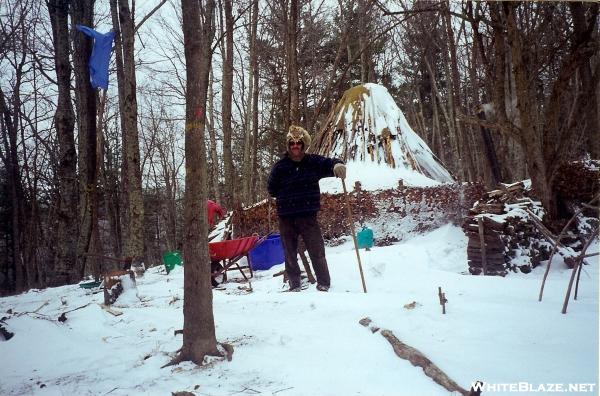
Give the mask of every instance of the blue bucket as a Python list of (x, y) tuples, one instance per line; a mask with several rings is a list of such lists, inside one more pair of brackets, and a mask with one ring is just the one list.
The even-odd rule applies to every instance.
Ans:
[(276, 265), (284, 262), (285, 258), (283, 248), (279, 234), (272, 234), (270, 236), (249, 252), (250, 262), (253, 270), (267, 270)]

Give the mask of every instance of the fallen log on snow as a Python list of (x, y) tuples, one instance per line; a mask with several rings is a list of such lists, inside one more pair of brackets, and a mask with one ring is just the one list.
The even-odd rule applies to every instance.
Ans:
[[(402, 342), (389, 330), (381, 330), (380, 334), (391, 344), (397, 356), (408, 361), (414, 366), (422, 368), (425, 374), (447, 390), (451, 392), (457, 392), (465, 396), (473, 396), (480, 395), (480, 391), (473, 389), (469, 391), (463, 388), (450, 378), (438, 367), (429, 359), (418, 350)], [(380, 328), (371, 324), (372, 322), (370, 318), (363, 318), (358, 322), (362, 325), (371, 329), (373, 334)]]

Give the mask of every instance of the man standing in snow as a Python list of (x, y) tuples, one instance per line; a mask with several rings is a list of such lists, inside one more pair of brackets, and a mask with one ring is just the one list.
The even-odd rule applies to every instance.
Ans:
[(320, 208), (320, 198), (319, 179), (336, 176), (344, 179), (346, 175), (346, 168), (341, 160), (305, 153), (311, 141), (310, 134), (300, 126), (291, 125), (287, 137), (287, 151), (279, 161), (272, 168), (268, 182), (268, 190), (270, 195), (276, 198), (280, 233), (285, 255), (285, 267), (289, 281), (290, 291), (300, 291), (300, 277), (301, 271), (297, 261), (298, 245), (298, 237), (301, 235), (307, 248), (317, 279), (317, 291), (328, 291), (330, 284), (330, 277), (325, 255), (324, 243), (320, 227), (317, 221), (317, 213)]

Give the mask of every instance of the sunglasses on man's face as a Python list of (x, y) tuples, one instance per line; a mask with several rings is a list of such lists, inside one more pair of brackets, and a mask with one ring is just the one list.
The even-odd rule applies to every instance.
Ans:
[(304, 144), (301, 142), (289, 142), (288, 145), (290, 147), (294, 146), (296, 145), (301, 146)]

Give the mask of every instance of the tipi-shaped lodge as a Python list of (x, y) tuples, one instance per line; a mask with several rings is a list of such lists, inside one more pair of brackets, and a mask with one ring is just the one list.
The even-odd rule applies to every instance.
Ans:
[(431, 151), (427, 145), (410, 127), (404, 115), (385, 87), (370, 82), (347, 90), (329, 115), (323, 127), (318, 134), (310, 151), (324, 156), (340, 158), (346, 162), (373, 162), (379, 164), (386, 164), (392, 169), (403, 168), (423, 175), (438, 182), (452, 182), (453, 178)]

